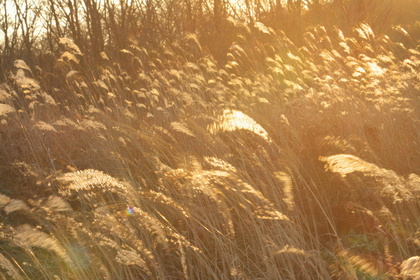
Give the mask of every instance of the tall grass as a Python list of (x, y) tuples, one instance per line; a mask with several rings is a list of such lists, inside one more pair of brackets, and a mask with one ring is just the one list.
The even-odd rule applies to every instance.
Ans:
[(103, 64), (93, 66), (70, 39), (61, 39), (62, 51), (54, 60), (55, 72), (38, 75), (21, 60), (16, 61), (14, 70), (0, 89), (1, 220), (0, 274), (6, 279), (353, 279), (383, 279), (419, 276), (412, 268), (418, 266), (419, 230), (419, 93), (418, 68), (420, 64), (420, 51), (376, 32), (366, 22), (356, 26), (354, 37), (346, 37), (340, 29), (317, 26), (306, 31), (304, 46), (298, 47), (286, 37), (259, 23), (248, 29), (237, 23), (237, 40), (230, 46), (225, 65), (220, 66), (203, 50), (198, 39), (191, 33), (173, 44), (164, 44), (156, 49), (147, 49), (134, 44), (120, 51), (119, 60), (102, 52)]

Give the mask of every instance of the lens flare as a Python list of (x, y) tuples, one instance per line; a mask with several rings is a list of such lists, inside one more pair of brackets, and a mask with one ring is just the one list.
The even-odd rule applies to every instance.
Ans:
[(125, 215), (128, 216), (132, 216), (135, 212), (135, 211), (133, 207), (127, 207), (127, 209), (125, 211)]

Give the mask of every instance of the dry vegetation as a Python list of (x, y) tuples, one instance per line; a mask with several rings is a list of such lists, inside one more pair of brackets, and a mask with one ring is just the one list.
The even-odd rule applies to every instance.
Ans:
[[(344, 25), (315, 25), (317, 9), (333, 9), (337, 6), (312, 5), (308, 12), (296, 11), (296, 1), (288, 1), (290, 6), (279, 12), (290, 15), (288, 23), (281, 26), (273, 25), (268, 13), (261, 12), (261, 21), (242, 22), (231, 17), (226, 21), (220, 50), (208, 39), (210, 20), (179, 37), (160, 41), (113, 41), (99, 52), (88, 55), (88, 47), (98, 43), (96, 39), (53, 29), (48, 31), (68, 36), (53, 42), (48, 32), (45, 42), (57, 51), (50, 53), (38, 48), (40, 65), (25, 59), (27, 48), (15, 53), (4, 52), (2, 58), (3, 81), (0, 87), (0, 279), (418, 279), (420, 275), (420, 57), (420, 22), (393, 24), (398, 11), (374, 1), (364, 18), (352, 18)], [(301, 35), (297, 36), (289, 25), (297, 15), (305, 19)], [(351, 1), (332, 1), (341, 4), (339, 11), (351, 17)], [(107, 22), (109, 34), (121, 27), (116, 20)], [(122, 2), (122, 10), (131, 16), (133, 12)]]

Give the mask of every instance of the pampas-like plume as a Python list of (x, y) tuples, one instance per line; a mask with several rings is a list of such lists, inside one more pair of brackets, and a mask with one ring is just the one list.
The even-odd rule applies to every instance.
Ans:
[(420, 279), (420, 258), (419, 256), (415, 256), (403, 261), (401, 265), (401, 276), (405, 279), (413, 279), (417, 280)]
[(268, 142), (272, 141), (265, 129), (263, 128), (256, 122), (250, 117), (240, 111), (226, 109), (228, 110), (224, 110), (222, 115), (218, 117), (219, 121), (212, 124), (207, 127), (208, 131), (214, 135), (220, 131), (229, 131), (246, 130), (251, 132), (261, 137)]
[(81, 57), (82, 53), (79, 48), (71, 39), (63, 37), (59, 39), (59, 44), (62, 49), (70, 52), (73, 54), (80, 55)]
[(22, 210), (25, 211), (29, 211), (29, 207), (26, 204), (26, 203), (21, 200), (16, 199), (12, 199), (4, 208), (4, 212), (5, 210), (6, 214), (9, 214), (13, 212)]
[(7, 116), (11, 114), (16, 112), (16, 111), (12, 106), (5, 104), (0, 104), (0, 116), (6, 117)]
[(2, 194), (0, 194), (0, 208), (2, 208), (8, 204), (11, 200), (12, 199), (7, 196)]
[(25, 224), (26, 225), (19, 226), (16, 230), (16, 232), (13, 236), (12, 242), (17, 245), (25, 249), (29, 249), (32, 247), (38, 247), (55, 253), (65, 262), (69, 265), (73, 267), (73, 260), (69, 256), (66, 251), (56, 239), (49, 235), (37, 229)]
[(24, 201), (16, 199), (12, 199), (5, 195), (1, 194), (0, 195), (0, 208), (3, 208), (7, 215), (13, 212), (21, 210), (25, 211), (29, 211), (29, 208)]
[(99, 202), (105, 203), (110, 201), (123, 200), (124, 202), (128, 202), (130, 196), (128, 195), (129, 191), (129, 185), (112, 177), (109, 175), (97, 170), (89, 169), (86, 170), (66, 173), (57, 179), (64, 185), (58, 192), (65, 197), (70, 198), (77, 196), (77, 199), (83, 202), (91, 202), (95, 205)]
[(143, 259), (139, 254), (134, 251), (130, 250), (126, 250), (122, 249), (123, 250), (119, 250), (116, 257), (116, 261), (122, 264), (127, 265), (137, 265), (143, 268), (147, 268), (146, 262)]
[(345, 154), (339, 154), (335, 155), (326, 157), (320, 157), (319, 160), (326, 163), (325, 170), (329, 170), (335, 173), (339, 173), (342, 177), (346, 177), (349, 174), (355, 172), (362, 172), (367, 175), (371, 176), (378, 175), (383, 175), (387, 174), (387, 177), (396, 177), (396, 174), (392, 171), (380, 168), (374, 164), (369, 163), (361, 159), (356, 156)]
[(204, 157), (204, 160), (208, 163), (215, 169), (219, 169), (230, 172), (234, 173), (237, 172), (236, 168), (232, 165), (225, 161), (215, 157)]
[(289, 210), (292, 211), (294, 210), (295, 206), (292, 180), (291, 176), (284, 172), (274, 172), (275, 178), (281, 182), (283, 186), (283, 190), (284, 196), (283, 200), (286, 204)]
[(413, 194), (409, 189), (411, 180), (407, 180), (402, 177), (397, 175), (394, 171), (378, 167), (377, 165), (367, 162), (355, 156), (346, 154), (340, 154), (327, 157), (319, 157), (319, 160), (326, 163), (325, 168), (331, 172), (340, 174), (344, 178), (350, 174), (356, 173), (362, 174), (362, 176), (372, 177), (382, 184), (376, 184), (375, 187), (379, 195), (385, 198), (392, 198), (393, 203), (413, 201), (415, 198)]
[(60, 59), (62, 59), (64, 61), (68, 62), (72, 62), (76, 64), (80, 63), (79, 62), (79, 61), (75, 55), (74, 54), (67, 51), (66, 51), (61, 55)]
[(63, 212), (72, 211), (72, 209), (68, 202), (66, 201), (61, 197), (53, 195), (52, 197), (51, 195), (45, 203), (45, 206), (54, 211), (59, 212)]
[(195, 136), (191, 131), (186, 125), (185, 123), (181, 122), (171, 122), (170, 126), (173, 130), (184, 134), (192, 137), (196, 137)]

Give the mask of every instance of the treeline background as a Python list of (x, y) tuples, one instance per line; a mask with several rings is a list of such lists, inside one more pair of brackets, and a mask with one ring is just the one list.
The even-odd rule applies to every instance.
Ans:
[(247, 23), (260, 22), (276, 31), (281, 31), (298, 46), (302, 45), (306, 27), (319, 25), (326, 26), (334, 25), (347, 35), (358, 22), (367, 22), (375, 32), (391, 33), (393, 26), (401, 25), (418, 35), (420, 27), (415, 23), (419, 16), (419, 2), (415, 0), (396, 1), (392, 0), (314, 0), (310, 1), (296, 0), (247, 0), (235, 1), (217, 0), (213, 1), (197, 0), (185, 0), (181, 1), (169, 0), (69, 0), (65, 1), (45, 0), (5, 0), (1, 2), (2, 10), (0, 15), (2, 48), (1, 49), (1, 65), (4, 70), (8, 70), (14, 59), (21, 58), (30, 65), (45, 64), (47, 59), (43, 56), (56, 53), (58, 49), (58, 38), (69, 37), (90, 60), (99, 61), (101, 52), (105, 51), (111, 55), (116, 55), (116, 50), (124, 49), (132, 43), (149, 48), (156, 48), (163, 43), (170, 44), (182, 38), (188, 33), (196, 34), (202, 46), (220, 62), (224, 62), (228, 48), (235, 39), (235, 22)]

